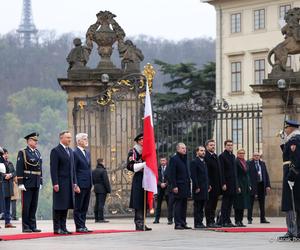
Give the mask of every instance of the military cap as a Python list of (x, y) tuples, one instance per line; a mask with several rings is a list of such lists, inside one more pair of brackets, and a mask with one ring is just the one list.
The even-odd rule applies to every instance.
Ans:
[(293, 127), (298, 128), (300, 125), (297, 121), (293, 120), (286, 120), (285, 122), (285, 126)]
[(137, 135), (134, 139), (134, 141), (138, 142), (140, 139), (143, 139), (143, 133), (141, 133)]
[(39, 133), (35, 132), (31, 133), (25, 136), (24, 139), (28, 140), (29, 139), (39, 140), (38, 139)]

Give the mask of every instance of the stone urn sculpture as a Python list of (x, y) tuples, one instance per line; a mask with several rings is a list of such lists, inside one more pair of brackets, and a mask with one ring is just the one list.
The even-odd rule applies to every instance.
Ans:
[(96, 15), (97, 19), (96, 23), (90, 26), (86, 34), (86, 42), (88, 47), (92, 49), (94, 41), (98, 46), (98, 53), (101, 58), (101, 60), (96, 68), (103, 69), (108, 69), (115, 68), (110, 58), (112, 54), (113, 50), (113, 45), (117, 40), (118, 35), (115, 29), (110, 28), (115, 24), (115, 20), (113, 18), (117, 16), (108, 11), (101, 11)]

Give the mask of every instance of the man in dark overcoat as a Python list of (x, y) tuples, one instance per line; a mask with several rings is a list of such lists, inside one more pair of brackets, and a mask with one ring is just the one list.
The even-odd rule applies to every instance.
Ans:
[(60, 140), (59, 145), (52, 149), (50, 155), (50, 169), (51, 177), (53, 188), (53, 228), (55, 234), (71, 234), (71, 232), (67, 230), (66, 223), (68, 209), (74, 209), (74, 192), (79, 193), (80, 191), (77, 185), (76, 180), (74, 162), (74, 155), (73, 151), (69, 147), (71, 143), (72, 137), (70, 131), (64, 131), (59, 134)]
[(191, 161), (190, 168), (192, 183), (192, 195), (194, 202), (194, 228), (197, 229), (205, 228), (203, 221), (204, 211), (203, 211), (205, 203), (208, 199), (209, 186), (208, 173), (206, 164), (204, 160), (205, 152), (205, 147), (200, 146), (196, 148), (196, 158)]
[(27, 233), (30, 232), (41, 232), (41, 230), (37, 229), (36, 222), (36, 213), (38, 205), (39, 190), (42, 186), (42, 158), (40, 153), (37, 149), (38, 139), (39, 133), (34, 132), (24, 137), (27, 142), (27, 147), (24, 149), (18, 152), (16, 168), (17, 173), (18, 185), (19, 188), (22, 192), (22, 231)]
[[(161, 157), (160, 160), (160, 165), (158, 168), (158, 173), (157, 192), (157, 201), (155, 213), (155, 217), (154, 224), (159, 223), (160, 218), (162, 201), (165, 199), (168, 207), (168, 205), (169, 197), (167, 175), (166, 177), (167, 171), (167, 158), (165, 157)], [(168, 221), (172, 221), (172, 215), (169, 215), (168, 213)]]
[(146, 164), (142, 159), (143, 139), (143, 134), (138, 134), (134, 140), (136, 143), (133, 148), (129, 151), (127, 159), (127, 170), (134, 172), (132, 183), (130, 201), (129, 207), (135, 209), (135, 216), (134, 220), (136, 228), (136, 230), (141, 231), (145, 230), (148, 231), (152, 229), (144, 225), (144, 190), (142, 186), (143, 176), (143, 170)]
[[(278, 237), (279, 240), (292, 240), (295, 238), (298, 242), (300, 239), (300, 133), (299, 128), (300, 124), (296, 121), (291, 120), (287, 120), (285, 123), (285, 130), (284, 128), (285, 135), (284, 142), (281, 146), (282, 151), (283, 165), (282, 204), (282, 209), (286, 214), (286, 221), (288, 232), (283, 236)], [(292, 198), (292, 192), (293, 196), (294, 200)], [(293, 207), (295, 207), (295, 212), (293, 208)]]
[(6, 166), (6, 173), (4, 174), (3, 185), (4, 198), (5, 206), (5, 212), (4, 216), (5, 222), (5, 228), (14, 228), (17, 226), (12, 225), (10, 221), (11, 221), (10, 210), (11, 198), (14, 194), (14, 177), (16, 176), (16, 172), (12, 162), (9, 161), (8, 156), (9, 154), (7, 149), (3, 148), (3, 156), (4, 162)]
[(235, 165), (237, 176), (237, 193), (235, 197), (234, 204), (235, 225), (239, 227), (247, 227), (243, 224), (244, 210), (245, 209), (249, 209), (250, 205), (250, 196), (251, 186), (249, 174), (249, 168), (245, 159), (245, 150), (241, 148), (237, 152), (237, 156), (235, 160)]
[(250, 194), (250, 207), (248, 210), (248, 214), (247, 216), (248, 220), (248, 224), (252, 224), (252, 215), (253, 207), (255, 199), (257, 199), (259, 203), (260, 213), (260, 223), (268, 223), (270, 222), (266, 220), (265, 215), (265, 198), (268, 192), (270, 192), (271, 188), (269, 176), (265, 162), (261, 160), (261, 156), (259, 152), (255, 152), (254, 151), (252, 160), (248, 161), (249, 173), (251, 185), (252, 188)]
[(174, 197), (174, 212), (175, 228), (176, 230), (191, 229), (191, 227), (187, 226), (186, 218), (187, 206), (187, 201), (190, 196), (190, 173), (187, 160), (186, 149), (186, 145), (183, 143), (178, 143), (176, 147), (177, 151), (175, 155), (170, 158), (169, 165), (169, 177), (170, 183)]
[(206, 149), (205, 158), (204, 158), (206, 163), (208, 172), (209, 184), (211, 187), (208, 200), (205, 206), (206, 226), (210, 228), (212, 228), (221, 227), (215, 223), (215, 216), (218, 200), (222, 192), (223, 175), (219, 160), (217, 155), (215, 152), (215, 140), (211, 139), (206, 141), (205, 145)]
[(95, 215), (95, 222), (98, 223), (106, 223), (110, 221), (104, 219), (104, 208), (107, 194), (112, 192), (111, 191), (111, 187), (107, 172), (102, 158), (98, 159), (97, 160), (97, 164), (96, 168), (92, 171), (92, 178), (94, 187), (94, 191), (96, 199), (94, 211)]
[(88, 135), (85, 133), (78, 133), (76, 136), (76, 140), (77, 146), (74, 150), (74, 161), (76, 181), (78, 188), (81, 192), (75, 193), (74, 219), (76, 228), (76, 232), (83, 233), (93, 232), (86, 227), (86, 215), (88, 210), (90, 198), (92, 183), (92, 175), (91, 166), (90, 153), (86, 150), (88, 146)]
[(237, 191), (237, 177), (235, 165), (235, 156), (233, 153), (233, 144), (232, 140), (227, 140), (224, 142), (225, 150), (219, 156), (220, 165), (223, 172), (224, 176), (222, 187), (223, 195), (222, 199), (221, 212), (220, 224), (225, 227), (234, 227), (234, 224), (232, 224), (230, 217), (233, 204)]

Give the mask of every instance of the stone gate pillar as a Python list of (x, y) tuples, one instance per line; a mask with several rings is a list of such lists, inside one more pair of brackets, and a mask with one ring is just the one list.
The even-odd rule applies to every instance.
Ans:
[[(300, 73), (286, 72), (278, 75), (269, 74), (269, 78), (264, 80), (263, 84), (255, 85), (251, 85), (254, 91), (259, 94), (262, 99), (262, 123), (263, 145), (263, 159), (266, 163), (268, 168), (272, 189), (270, 196), (268, 196), (266, 206), (267, 215), (277, 216), (281, 214), (281, 203), (282, 181), (283, 168), (282, 167), (282, 153), (280, 147), (281, 141), (279, 133), (283, 128), (284, 119), (286, 113), (286, 119), (294, 119), (300, 121)], [(281, 84), (285, 82), (285, 86)]]
[[(130, 194), (132, 173), (126, 172), (126, 165), (128, 150), (133, 147), (133, 138), (142, 131), (143, 103), (145, 92), (145, 85), (147, 81), (151, 89), (152, 81), (155, 72), (150, 64), (145, 65), (143, 73), (140, 69), (140, 63), (144, 58), (142, 51), (135, 46), (132, 41), (125, 39), (125, 32), (115, 20), (116, 15), (108, 11), (100, 11), (97, 15), (97, 21), (89, 27), (86, 33), (85, 45), (82, 45), (81, 39), (75, 38), (73, 42), (75, 47), (70, 52), (66, 59), (69, 64), (68, 74), (67, 78), (59, 78), (58, 81), (62, 89), (66, 91), (68, 97), (67, 101), (68, 113), (68, 128), (72, 133), (74, 137), (76, 133), (82, 132), (89, 134), (89, 149), (91, 153), (91, 159), (92, 169), (96, 166), (97, 158), (103, 158), (105, 167), (107, 168), (112, 188), (112, 192), (106, 203), (107, 213), (120, 215), (130, 213), (128, 207)], [(98, 46), (97, 50), (100, 57), (100, 61), (94, 70), (87, 67), (90, 54), (96, 44)], [(121, 68), (114, 65), (110, 58), (115, 44), (117, 44)], [(94, 195), (91, 195), (89, 214), (93, 216)]]

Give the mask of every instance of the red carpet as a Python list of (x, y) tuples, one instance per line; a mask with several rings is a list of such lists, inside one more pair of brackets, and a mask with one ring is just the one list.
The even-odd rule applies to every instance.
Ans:
[(287, 232), (287, 228), (263, 228), (239, 227), (236, 227), (232, 228), (211, 228), (208, 230), (212, 230), (218, 232), (222, 232), (239, 233), (262, 232)]
[(86, 235), (94, 234), (111, 233), (137, 232), (134, 230), (94, 230), (93, 232), (89, 233), (74, 233), (70, 235), (59, 235), (55, 234), (52, 232), (32, 233), (26, 233), (11, 235), (0, 235), (0, 240), (8, 241), (11, 240), (17, 240), (34, 239), (52, 237), (62, 237), (67, 236)]

